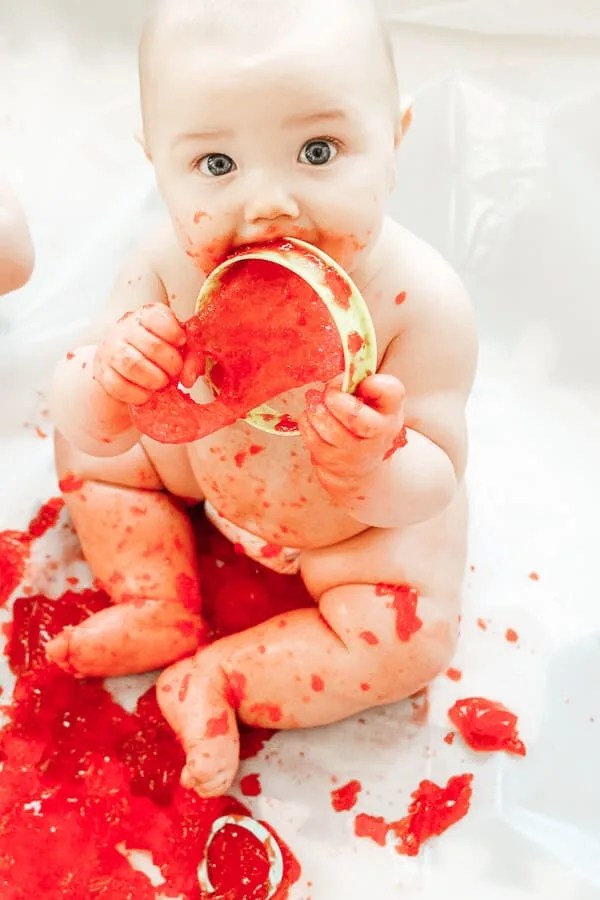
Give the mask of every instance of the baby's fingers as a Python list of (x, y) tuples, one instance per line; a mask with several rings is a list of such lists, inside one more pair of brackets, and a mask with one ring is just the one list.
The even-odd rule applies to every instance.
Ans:
[(161, 370), (170, 379), (174, 379), (179, 376), (183, 365), (182, 353), (173, 346), (151, 332), (139, 321), (130, 327), (126, 343), (145, 358), (149, 364)]
[(139, 312), (139, 321), (141, 325), (155, 336), (172, 345), (178, 347), (183, 347), (186, 341), (186, 336), (184, 330), (175, 315), (169, 307), (159, 304), (149, 304), (141, 308)]
[(205, 362), (205, 358), (196, 352), (190, 352), (185, 356), (180, 376), (180, 381), (183, 386), (189, 389), (193, 387), (199, 377), (204, 374), (206, 367)]
[(332, 388), (326, 391), (324, 402), (329, 411), (341, 425), (345, 427), (351, 435), (357, 438), (367, 439), (377, 437), (381, 434), (384, 423), (384, 417), (377, 411), (369, 407), (357, 397)]
[(111, 367), (99, 370), (96, 379), (109, 396), (116, 400), (127, 404), (140, 405), (146, 402), (151, 396), (150, 392), (137, 385), (130, 382), (118, 373)]
[(308, 390), (305, 397), (306, 405), (306, 416), (308, 421), (321, 440), (332, 447), (348, 447), (359, 442), (359, 438), (348, 430), (328, 409), (324, 401), (324, 392), (313, 390)]
[(169, 375), (162, 369), (149, 360), (146, 355), (134, 346), (122, 343), (112, 355), (110, 362), (114, 371), (131, 383), (151, 392), (164, 388), (170, 381)]
[(366, 378), (357, 386), (356, 395), (368, 406), (384, 415), (395, 415), (402, 409), (405, 395), (405, 388), (401, 381), (393, 375), (385, 374), (377, 374)]

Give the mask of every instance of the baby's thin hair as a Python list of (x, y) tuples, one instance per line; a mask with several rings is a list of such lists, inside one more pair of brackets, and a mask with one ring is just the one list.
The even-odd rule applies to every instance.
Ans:
[[(184, 35), (191, 29), (200, 28), (205, 40), (216, 39), (224, 32), (230, 32), (233, 27), (249, 41), (262, 36), (268, 23), (276, 30), (280, 27), (293, 28), (295, 17), (305, 17), (307, 13), (307, 0), (154, 0), (153, 9), (142, 34), (139, 57), (140, 79), (142, 86), (148, 77), (149, 63), (155, 36), (165, 29), (175, 36)], [(371, 27), (380, 38), (384, 61), (388, 69), (393, 93), (392, 102), (397, 113), (399, 98), (397, 75), (392, 43), (378, 0), (337, 0), (342, 13), (364, 15), (367, 28)], [(322, 0), (317, 5), (326, 4), (333, 10), (333, 0)]]

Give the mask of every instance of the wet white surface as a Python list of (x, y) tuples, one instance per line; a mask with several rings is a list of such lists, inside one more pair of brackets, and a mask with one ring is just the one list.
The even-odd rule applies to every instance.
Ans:
[[(483, 342), (480, 371), (470, 407), (472, 449), (469, 479), (472, 507), (470, 570), (466, 581), (462, 639), (455, 663), (465, 675), (458, 685), (442, 677), (432, 689), (430, 721), (423, 728), (412, 725), (410, 704), (381, 710), (331, 728), (278, 736), (243, 771), (261, 771), (263, 794), (252, 803), (254, 812), (274, 825), (301, 861), (304, 877), (293, 898), (435, 898), (458, 895), (465, 900), (591, 900), (600, 896), (600, 784), (595, 763), (600, 757), (600, 615), (596, 571), (600, 474), (600, 364), (595, 346), (600, 334), (600, 269), (597, 220), (600, 216), (600, 12), (595, 0), (513, 2), (492, 0), (389, 0), (402, 85), (415, 95), (415, 123), (401, 153), (393, 213), (437, 246), (458, 269), (473, 294)], [(150, 171), (133, 139), (137, 123), (134, 42), (143, 2), (89, 4), (0, 0), (0, 166), (20, 193), (31, 220), (39, 260), (34, 278), (25, 291), (3, 300), (0, 309), (0, 443), (1, 527), (22, 527), (40, 503), (56, 492), (49, 441), (38, 438), (32, 425), (46, 428), (40, 391), (56, 356), (68, 349), (72, 335), (103, 300), (122, 253), (139, 228), (158, 208)], [(365, 812), (392, 820), (404, 816), (411, 792), (424, 776), (440, 782), (466, 770), (476, 774), (471, 815), (413, 860), (353, 837), (353, 814)], [(459, 742), (446, 746), (447, 709), (456, 698), (477, 694), (500, 700), (518, 713), (528, 758), (474, 757)], [(353, 813), (334, 813), (330, 802), (333, 774), (340, 784), (357, 777), (365, 788)], [(60, 594), (62, 582), (49, 583), (41, 565), (29, 572), (36, 589)], [(57, 546), (52, 535), (37, 550), (69, 559), (69, 546)], [(509, 626), (520, 634), (516, 646), (504, 638)], [(480, 617), (490, 621), (486, 633), (475, 622)]]

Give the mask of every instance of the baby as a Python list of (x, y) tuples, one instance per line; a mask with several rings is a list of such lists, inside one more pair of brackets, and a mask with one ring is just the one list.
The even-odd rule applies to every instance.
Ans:
[[(53, 639), (48, 656), (77, 676), (118, 675), (172, 665), (159, 677), (157, 698), (188, 754), (181, 782), (206, 797), (225, 793), (237, 772), (239, 753), (237, 718), (251, 725), (287, 729), (322, 725), (416, 693), (446, 667), (455, 649), (465, 554), (467, 508), (464, 479), (467, 451), (465, 408), (475, 372), (477, 345), (472, 309), (460, 280), (435, 251), (383, 213), (394, 180), (395, 155), (410, 121), (410, 110), (399, 110), (394, 65), (372, 0), (164, 0), (142, 37), (140, 64), (144, 146), (169, 213), (168, 225), (142, 241), (120, 272), (106, 310), (83, 345), (59, 364), (51, 387), (58, 472), (67, 505), (92, 570), (115, 604)], [(139, 435), (132, 424), (127, 404), (141, 404), (174, 378), (189, 386), (195, 381), (193, 366), (184, 365), (184, 321), (191, 317), (204, 276), (236, 248), (282, 237), (298, 237), (324, 250), (351, 274), (371, 310), (379, 351), (378, 372), (364, 380), (355, 397), (342, 392), (337, 378), (306, 405), (305, 389), (277, 398), (276, 407), (300, 420), (301, 437), (267, 436), (241, 421), (191, 445), (165, 446)], [(205, 647), (194, 537), (185, 506), (203, 502), (212, 522), (256, 559), (281, 571), (300, 573), (315, 607), (294, 611)], [(193, 389), (198, 401), (213, 399), (202, 378)]]
[(0, 296), (21, 288), (27, 283), (32, 274), (34, 259), (34, 253), (30, 234), (24, 214), (14, 193), (7, 183), (0, 180)]

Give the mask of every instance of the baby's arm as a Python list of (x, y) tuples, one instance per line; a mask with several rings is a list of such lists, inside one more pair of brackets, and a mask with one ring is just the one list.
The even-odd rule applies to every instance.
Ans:
[(176, 348), (184, 344), (184, 333), (168, 305), (166, 291), (153, 263), (152, 245), (146, 245), (132, 254), (117, 278), (105, 310), (79, 346), (58, 364), (51, 384), (50, 403), (54, 424), (67, 440), (83, 452), (96, 456), (116, 456), (131, 448), (139, 439), (139, 434), (132, 424), (128, 407), (130, 403), (143, 403), (156, 390), (166, 385), (171, 377), (176, 377), (182, 365), (181, 355)]
[(34, 252), (30, 233), (24, 213), (15, 194), (5, 182), (0, 181), (0, 295), (6, 294), (22, 287), (26, 284), (32, 273), (34, 262)]
[(304, 438), (314, 462), (318, 476), (334, 500), (362, 524), (379, 527), (399, 527), (422, 522), (440, 513), (451, 501), (464, 474), (467, 459), (466, 404), (472, 386), (477, 356), (477, 342), (472, 311), (466, 292), (457, 276), (440, 260), (434, 259), (440, 269), (428, 273), (426, 302), (408, 318), (408, 325), (391, 340), (377, 375), (365, 379), (354, 398), (332, 386), (318, 402), (309, 403), (303, 429)]

